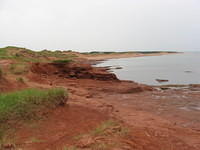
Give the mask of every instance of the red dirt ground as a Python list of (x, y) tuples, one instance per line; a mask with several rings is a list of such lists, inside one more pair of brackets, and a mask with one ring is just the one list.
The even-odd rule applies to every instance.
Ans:
[[(98, 126), (101, 122), (111, 118), (122, 121), (124, 126), (128, 126), (130, 130), (130, 134), (129, 138), (119, 139), (119, 142), (126, 143), (130, 147), (120, 147), (116, 150), (200, 150), (200, 122), (199, 117), (200, 113), (199, 109), (200, 101), (200, 88), (196, 87), (192, 89), (162, 90), (156, 90), (155, 88), (129, 81), (121, 81), (115, 80), (109, 81), (102, 81), (94, 79), (80, 79), (76, 76), (72, 78), (60, 76), (57, 74), (38, 74), (36, 71), (28, 75), (30, 82), (29, 86), (37, 87), (63, 87), (68, 89), (70, 93), (69, 106), (53, 110), (46, 119), (35, 123), (32, 127), (26, 125), (16, 132), (17, 142), (18, 145), (23, 148), (33, 150), (52, 149), (52, 150), (61, 148), (65, 145), (73, 145), (73, 137), (91, 130)], [(37, 139), (40, 142), (32, 142)], [(108, 150), (114, 150), (111, 146)], [(91, 150), (89, 147), (87, 150)]]
[[(40, 121), (34, 125), (34, 124), (30, 125), (33, 127), (27, 126), (23, 127), (16, 133), (17, 135), (17, 146), (22, 148), (29, 149), (39, 150), (50, 149), (56, 149), (64, 147), (65, 145), (69, 145), (72, 144), (73, 138), (78, 135), (89, 131), (94, 128), (103, 121), (107, 120), (108, 118), (107, 116), (102, 113), (96, 111), (88, 108), (76, 105), (72, 105), (57, 109), (56, 110), (51, 112), (49, 116), (49, 117), (44, 120)], [(34, 143), (34, 139), (38, 141), (39, 142)]]

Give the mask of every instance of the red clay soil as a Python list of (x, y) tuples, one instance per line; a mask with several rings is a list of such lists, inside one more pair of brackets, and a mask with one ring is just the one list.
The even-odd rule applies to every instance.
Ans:
[(7, 79), (3, 77), (0, 77), (0, 93), (3, 92), (7, 92), (17, 90), (22, 89), (26, 87), (28, 87), (23, 83), (19, 83), (21, 82), (14, 81), (10, 79)]
[[(70, 93), (69, 106), (57, 109), (52, 111), (45, 120), (40, 121), (33, 127), (27, 126), (23, 127), (16, 133), (17, 141), (20, 147), (32, 150), (52, 149), (52, 150), (61, 148), (65, 145), (73, 145), (73, 137), (89, 131), (97, 126), (102, 122), (110, 118), (114, 118), (123, 122), (124, 126), (129, 126), (131, 136), (129, 138), (119, 139), (119, 142), (126, 143), (126, 147), (120, 147), (116, 150), (200, 150), (200, 122), (199, 117), (200, 113), (199, 109), (200, 99), (200, 89), (198, 86), (191, 89), (180, 89), (158, 90), (152, 87), (129, 81), (120, 81), (108, 75), (106, 80), (104, 74), (110, 74), (104, 70), (93, 69), (89, 66), (83, 69), (78, 69), (80, 65), (73, 67), (51, 64), (33, 64), (32, 71), (28, 76), (29, 80), (32, 82), (37, 83), (38, 86), (62, 87), (67, 88)], [(69, 68), (75, 68), (72, 77)], [(90, 72), (90, 76), (85, 75), (84, 69)], [(94, 77), (98, 71), (98, 77)], [(108, 150), (114, 150), (111, 146)], [(31, 85), (35, 88), (36, 84)], [(87, 150), (91, 150), (93, 149), (87, 148)], [(33, 142), (37, 140), (39, 142)]]
[(72, 144), (73, 141), (75, 137), (83, 133), (86, 133), (97, 127), (97, 125), (108, 119), (108, 117), (102, 113), (98, 112), (95, 110), (84, 107), (77, 105), (71, 105), (62, 108), (58, 108), (50, 113), (49, 114), (47, 118), (29, 126), (25, 126), (20, 129), (16, 134), (18, 139), (16, 145), (21, 148), (38, 150), (51, 149), (60, 149), (64, 147), (65, 146)]
[(88, 79), (107, 80), (118, 80), (115, 74), (109, 73), (104, 70), (106, 69), (103, 69), (92, 67), (88, 64), (74, 63), (66, 63), (68, 64), (62, 63), (34, 63), (36, 64), (32, 64), (31, 69), (32, 72), (38, 74), (45, 76), (50, 76), (55, 75), (59, 77), (67, 78), (71, 78)]
[(5, 78), (1, 77), (0, 78), (0, 91), (3, 92), (9, 90), (9, 87), (12, 87), (11, 83), (8, 82)]
[[(81, 80), (75, 81), (72, 85), (71, 80), (66, 81), (62, 80), (62, 84), (57, 81), (58, 86), (59, 85), (68, 87), (72, 94), (72, 101), (78, 101), (81, 103), (85, 103), (88, 107), (92, 107), (96, 106), (96, 110), (101, 110), (102, 107), (108, 107), (110, 110), (110, 114), (121, 120), (126, 124), (130, 125), (132, 129), (132, 134), (134, 138), (129, 140), (135, 143), (135, 148), (141, 150), (159, 150), (161, 149), (166, 150), (170, 149), (177, 150), (200, 150), (200, 122), (199, 118), (200, 112), (195, 108), (199, 105), (200, 95), (200, 89), (196, 89), (195, 91), (189, 89), (183, 90), (182, 89), (178, 90), (156, 91), (156, 90), (151, 91), (148, 87), (134, 83), (122, 81), (118, 82), (110, 81), (112, 82), (102, 81)], [(189, 111), (182, 109), (182, 107), (188, 107)], [(143, 87), (142, 90), (134, 90), (139, 88)], [(82, 98), (85, 97), (85, 100)], [(74, 87), (70, 86), (73, 85)]]
[(9, 75), (9, 78), (7, 74), (4, 73), (7, 72), (8, 72), (9, 68), (10, 65), (15, 63), (11, 60), (0, 60), (0, 68), (2, 72), (2, 74), (0, 76), (0, 92), (6, 92), (22, 89), (27, 87), (27, 85), (23, 83), (17, 81), (16, 78), (18, 78), (14, 76), (14, 77)]

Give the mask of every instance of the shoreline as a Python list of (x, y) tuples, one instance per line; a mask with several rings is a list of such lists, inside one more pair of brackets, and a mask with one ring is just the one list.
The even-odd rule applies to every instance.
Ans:
[[(134, 55), (136, 54), (129, 56), (125, 56), (128, 54), (113, 54), (112, 56), (106, 55), (108, 54), (102, 54), (105, 56), (101, 56), (105, 58), (108, 57), (110, 58), (106, 59), (96, 59), (96, 57), (92, 58), (88, 60), (91, 62), (92, 66), (97, 67), (96, 65), (100, 64), (111, 59), (131, 58), (138, 57), (158, 56), (160, 56), (174, 54), (182, 54), (186, 52), (176, 52), (172, 53), (167, 53), (149, 54), (140, 54)], [(184, 87), (189, 89), (200, 85), (199, 83), (191, 83), (181, 84), (174, 83), (156, 84), (152, 84), (142, 83), (134, 80), (120, 79), (118, 80), (126, 81), (130, 81), (138, 83), (138, 84), (142, 84), (153, 87), (165, 88), (182, 88)], [(114, 71), (115, 70), (123, 69), (124, 68), (119, 65), (111, 65), (107, 66), (101, 66), (98, 68), (103, 68), (110, 72), (111, 73), (113, 73), (116, 75), (116, 73), (114, 73)], [(167, 80), (169, 79), (159, 79), (155, 78), (155, 80)], [(99, 57), (98, 55), (97, 57)], [(165, 81), (167, 82), (169, 81)]]
[(107, 54), (96, 54), (94, 55), (90, 54), (89, 56), (85, 56), (83, 57), (91, 61), (104, 61), (110, 59), (115, 59), (126, 58), (139, 57), (154, 56), (160, 56), (164, 55), (179, 54), (184, 52), (160, 52), (158, 53), (151, 53), (147, 54), (137, 53), (127, 53), (119, 54), (121, 53)]
[[(199, 132), (200, 122), (198, 122), (199, 113), (198, 112), (198, 102), (196, 100), (200, 94), (199, 91), (200, 87), (196, 87), (194, 93), (193, 89), (165, 89), (157, 90), (153, 87), (134, 82), (135, 81), (113, 80), (109, 80), (83, 79), (57, 78), (57, 80), (54, 84), (54, 86), (63, 86), (68, 88), (71, 94), (69, 102), (69, 107), (75, 105), (83, 106), (89, 109), (93, 109), (100, 112), (105, 109), (104, 115), (107, 114), (112, 116), (118, 119), (130, 127), (133, 131), (132, 135), (137, 139), (145, 141), (150, 144), (155, 145), (154, 150), (160, 150), (163, 146), (167, 147), (171, 143), (171, 139), (181, 142), (183, 144), (178, 146), (173, 142), (174, 150), (178, 150), (187, 147), (187, 150), (198, 150), (193, 145), (200, 136)], [(48, 83), (49, 80), (54, 80), (56, 77), (49, 74), (47, 78), (42, 78), (42, 83)], [(138, 150), (142, 144), (145, 148), (144, 150), (148, 149), (149, 145), (143, 145), (143, 142), (136, 141)], [(190, 140), (184, 138), (187, 134)], [(104, 74), (105, 69), (103, 72), (97, 74), (95, 75)], [(82, 116), (86, 112), (80, 112)], [(140, 135), (144, 133), (144, 137)], [(155, 138), (155, 142), (151, 140)]]
[(157, 54), (153, 53), (148, 54), (134, 53), (129, 53), (131, 54), (127, 53), (121, 54), (120, 53), (110, 54), (98, 54), (95, 56), (91, 55), (91, 54), (88, 56), (82, 56), (81, 54), (81, 57), (85, 59), (92, 65), (96, 65), (108, 60), (113, 59), (129, 58), (141, 57), (156, 56), (170, 55), (175, 54), (180, 54), (185, 52), (174, 52), (170, 53), (162, 52), (160, 53), (155, 53)]
[[(63, 149), (64, 146), (71, 147), (77, 147), (81, 150), (86, 146), (90, 149), (94, 149), (95, 144), (107, 145), (106, 150), (113, 150), (113, 147), (109, 147), (109, 144), (116, 146), (116, 149), (134, 149), (149, 150), (149, 148), (153, 150), (159, 150), (163, 148), (178, 150), (182, 149), (189, 150), (200, 150), (200, 145), (198, 145), (200, 134), (200, 122), (199, 118), (200, 112), (199, 102), (200, 96), (200, 85), (194, 85), (187, 89), (183, 88), (176, 89), (170, 88), (165, 88), (157, 90), (156, 87), (150, 86), (132, 81), (119, 80), (116, 75), (107, 71), (106, 68), (100, 68), (92, 66), (86, 58), (80, 57), (72, 61), (63, 62), (60, 58), (63, 58), (62, 53), (57, 59), (61, 61), (55, 61), (49, 51), (44, 53), (49, 53), (49, 62), (37, 62), (27, 63), (30, 65), (28, 72), (23, 71), (20, 76), (22, 80), (17, 80), (20, 75), (7, 72), (12, 64), (11, 60), (1, 62), (3, 70), (7, 74), (2, 74), (0, 88), (6, 92), (11, 91), (10, 87), (14, 86), (13, 91), (19, 91), (19, 86), (23, 89), (31, 88), (44, 89), (51, 89), (55, 87), (61, 87), (67, 90), (69, 94), (66, 105), (57, 105), (50, 110), (42, 109), (37, 113), (44, 115), (44, 119), (37, 121), (33, 120), (33, 126), (18, 119), (12, 120), (11, 124), (15, 130), (9, 134), (10, 142), (14, 134), (17, 139), (10, 145), (6, 143), (0, 146), (18, 146), (23, 149), (28, 149), (39, 150), (48, 149), (52, 150), (57, 149)], [(122, 122), (121, 127), (118, 125), (111, 126), (108, 130), (99, 130), (103, 122), (111, 119)], [(100, 136), (91, 136), (91, 129), (94, 129), (95, 133), (100, 133)], [(112, 137), (106, 135), (118, 135)], [(115, 144), (120, 142), (120, 146)], [(87, 136), (80, 137), (82, 134)], [(104, 131), (107, 131), (105, 135)]]

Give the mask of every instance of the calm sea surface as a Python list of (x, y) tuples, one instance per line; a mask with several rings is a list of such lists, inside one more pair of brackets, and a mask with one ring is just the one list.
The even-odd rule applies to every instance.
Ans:
[[(200, 84), (200, 53), (179, 53), (181, 54), (177, 54), (158, 56), (153, 56), (139, 57), (131, 58), (111, 59), (103, 62), (103, 63), (96, 65), (101, 67), (104, 66), (114, 66), (113, 68), (120, 66), (123, 69), (112, 69), (112, 71), (116, 74), (119, 79), (124, 80), (132, 80), (141, 83), (152, 85), (174, 84)], [(169, 80), (168, 82), (160, 83), (155, 80), (157, 79), (164, 79)]]

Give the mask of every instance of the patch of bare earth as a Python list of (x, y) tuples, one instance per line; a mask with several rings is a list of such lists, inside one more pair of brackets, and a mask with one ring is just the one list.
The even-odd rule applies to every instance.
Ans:
[(70, 105), (62, 108), (58, 108), (50, 113), (49, 113), (48, 117), (40, 121), (33, 124), (28, 125), (21, 127), (21, 129), (17, 131), (16, 136), (17, 136), (16, 145), (18, 148), (27, 149), (39, 150), (50, 149), (60, 149), (68, 145), (73, 144), (73, 137), (80, 134), (84, 132), (87, 132), (94, 128), (99, 124), (107, 119), (107, 116), (102, 113), (96, 111), (88, 108), (77, 105)]
[[(55, 65), (49, 64), (39, 64), (39, 67), (33, 66), (32, 71), (27, 77), (29, 81), (28, 85), (33, 87), (36, 86), (43, 86), (47, 88), (60, 86), (66, 88), (70, 92), (70, 96), (68, 106), (56, 109), (49, 113), (46, 118), (30, 125), (23, 126), (15, 133), (16, 141), (16, 146), (23, 149), (38, 150), (50, 149), (55, 150), (59, 149), (96, 150), (200, 150), (200, 121), (199, 119), (200, 111), (198, 110), (200, 102), (200, 90), (197, 86), (195, 89), (157, 90), (151, 87), (133, 82), (127, 81), (118, 81), (113, 75), (109, 75), (105, 70), (100, 70), (88, 67), (81, 69), (84, 65), (60, 66), (55, 67)], [(107, 123), (108, 120), (112, 120), (118, 123)], [(69, 71), (68, 68), (72, 68), (73, 71)], [(106, 73), (107, 80), (104, 78)]]

